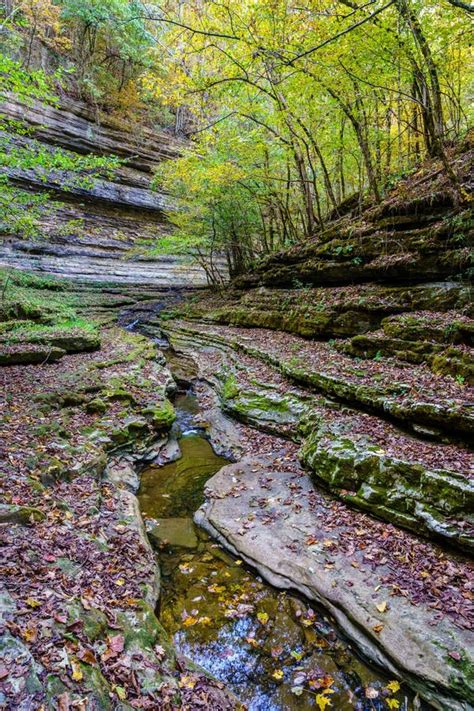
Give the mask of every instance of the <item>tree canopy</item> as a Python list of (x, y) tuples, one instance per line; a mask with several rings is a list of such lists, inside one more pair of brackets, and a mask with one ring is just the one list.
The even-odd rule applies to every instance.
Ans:
[[(468, 98), (472, 89), (470, 31), (474, 6), (457, 0), (261, 0), (227, 0), (144, 2), (137, 0), (24, 0), (7, 4), (3, 25), (21, 26), (24, 37), (47, 44), (58, 57), (68, 89), (122, 117), (165, 126), (190, 140), (181, 157), (161, 165), (155, 181), (180, 199), (180, 210), (169, 215), (178, 229), (159, 248), (197, 253), (226, 252), (232, 273), (247, 268), (256, 257), (313, 235), (331, 215), (336, 217), (345, 201), (380, 200), (385, 190), (427, 156), (438, 157), (457, 184), (445, 151), (468, 132), (473, 112)], [(17, 69), (35, 76), (28, 51)], [(5, 64), (0, 73), (10, 92), (19, 89), (6, 80)]]

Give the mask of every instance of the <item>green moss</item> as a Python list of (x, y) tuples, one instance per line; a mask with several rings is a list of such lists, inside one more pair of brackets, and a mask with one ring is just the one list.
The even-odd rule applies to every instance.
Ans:
[(303, 428), (306, 437), (300, 452), (300, 457), (318, 483), (323, 483), (347, 502), (403, 527), (431, 536), (441, 536), (464, 549), (473, 550), (474, 540), (466, 536), (462, 526), (458, 526), (454, 517), (464, 518), (474, 505), (474, 492), (467, 479), (454, 473), (428, 469), (422, 464), (391, 458), (370, 442), (370, 437), (353, 439), (336, 423), (328, 424), (316, 420), (313, 429), (310, 418)]
[(240, 389), (237, 383), (236, 377), (233, 373), (227, 376), (222, 387), (222, 396), (225, 401), (230, 400), (235, 398), (239, 395)]
[(43, 511), (37, 508), (29, 506), (15, 506), (5, 505), (0, 508), (0, 523), (8, 523), (24, 525), (32, 524), (43, 521), (46, 517)]
[(127, 402), (133, 404), (135, 403), (135, 396), (129, 391), (122, 387), (117, 387), (119, 388), (107, 389), (103, 395), (108, 399), (112, 401), (122, 401)]
[(162, 403), (149, 407), (143, 409), (142, 412), (146, 417), (149, 417), (154, 428), (158, 430), (168, 430), (171, 426), (176, 418), (176, 413), (172, 404), (167, 398)]
[(99, 398), (95, 398), (86, 404), (86, 408), (87, 412), (94, 414), (103, 414), (107, 411), (107, 406), (105, 402)]

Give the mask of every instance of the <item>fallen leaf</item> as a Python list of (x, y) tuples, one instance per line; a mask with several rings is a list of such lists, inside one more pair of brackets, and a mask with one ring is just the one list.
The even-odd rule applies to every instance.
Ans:
[(58, 703), (58, 711), (70, 711), (70, 698), (68, 692), (65, 692), (60, 695), (59, 695), (57, 699)]
[(189, 615), (184, 619), (183, 624), (183, 626), (186, 627), (192, 626), (196, 624), (198, 621), (198, 619), (196, 617)]
[(383, 613), (387, 611), (387, 603), (388, 602), (384, 601), (381, 603), (376, 605), (377, 610), (381, 613)]
[(22, 633), (22, 637), (28, 642), (32, 642), (36, 641), (37, 637), (37, 630), (36, 626), (32, 625), (28, 625)]
[(193, 689), (198, 681), (196, 679), (188, 675), (183, 675), (180, 680), (179, 685), (182, 688)]
[(398, 681), (394, 680), (395, 681), (390, 681), (387, 685), (386, 689), (390, 691), (392, 693), (397, 693), (400, 689), (400, 685)]
[(30, 597), (26, 599), (26, 604), (31, 607), (34, 608), (40, 607), (42, 603), (39, 601)]
[(93, 653), (90, 649), (82, 649), (84, 650), (80, 650), (77, 654), (78, 657), (81, 661), (90, 665), (93, 665), (97, 663), (97, 661), (94, 654)]
[(327, 706), (331, 706), (332, 705), (330, 700), (325, 694), (325, 692), (321, 693), (316, 695), (316, 702), (320, 711), (324, 711)]
[(114, 690), (119, 699), (123, 701), (124, 700), (126, 699), (127, 695), (126, 691), (123, 687), (119, 686), (114, 686)]
[(367, 687), (365, 690), (365, 697), (369, 699), (373, 699), (378, 698), (379, 694), (378, 690), (372, 687)]
[(258, 648), (260, 643), (253, 637), (246, 637), (245, 640), (248, 644), (254, 648)]
[(109, 645), (109, 648), (115, 652), (119, 653), (123, 651), (124, 647), (124, 635), (115, 635), (111, 637), (110, 636), (108, 641)]
[(304, 690), (302, 686), (295, 686), (291, 688), (291, 692), (295, 695), (297, 696), (301, 696), (303, 694)]
[(81, 669), (77, 661), (75, 660), (71, 660), (72, 675), (72, 679), (75, 681), (81, 681), (83, 678), (83, 674)]

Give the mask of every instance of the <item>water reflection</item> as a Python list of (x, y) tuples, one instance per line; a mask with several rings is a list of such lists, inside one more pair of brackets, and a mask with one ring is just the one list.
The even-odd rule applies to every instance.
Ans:
[(389, 708), (388, 702), (398, 702), (402, 711), (413, 710), (412, 698), (402, 690), (393, 692), (388, 686), (390, 679), (361, 660), (337, 631), (325, 614), (296, 597), (277, 591), (247, 569), (244, 565), (222, 549), (192, 523), (192, 515), (202, 502), (205, 481), (227, 463), (225, 459), (216, 455), (208, 441), (197, 434), (181, 435), (196, 430), (194, 419), (200, 411), (192, 391), (178, 394), (175, 401), (178, 417), (173, 431), (179, 438), (181, 457), (168, 465), (148, 467), (142, 475), (139, 497), (150, 538), (159, 552), (162, 575), (162, 590), (160, 602), (160, 619), (180, 651), (229, 686), (251, 711), (271, 711), (321, 709), (326, 699), (332, 703), (328, 708), (343, 711), (384, 711)]

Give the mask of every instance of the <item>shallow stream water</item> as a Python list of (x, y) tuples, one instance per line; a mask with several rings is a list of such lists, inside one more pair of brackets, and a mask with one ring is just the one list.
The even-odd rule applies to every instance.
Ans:
[[(200, 410), (192, 391), (179, 393), (174, 400), (178, 416), (172, 433), (177, 436), (181, 455), (176, 461), (160, 466), (149, 466), (142, 473), (139, 497), (150, 538), (158, 551), (162, 575), (162, 585), (159, 610), (161, 622), (172, 638), (178, 650), (230, 687), (250, 711), (274, 711), (330, 708), (342, 711), (357, 709), (363, 711), (397, 708), (407, 711), (413, 709), (412, 697), (404, 689), (394, 692), (387, 686), (391, 679), (361, 660), (324, 612), (298, 597), (272, 588), (239, 560), (227, 553), (192, 522), (193, 514), (202, 502), (205, 481), (226, 464), (226, 460), (216, 455), (202, 430), (193, 423)], [(389, 707), (389, 701), (400, 703)]]

